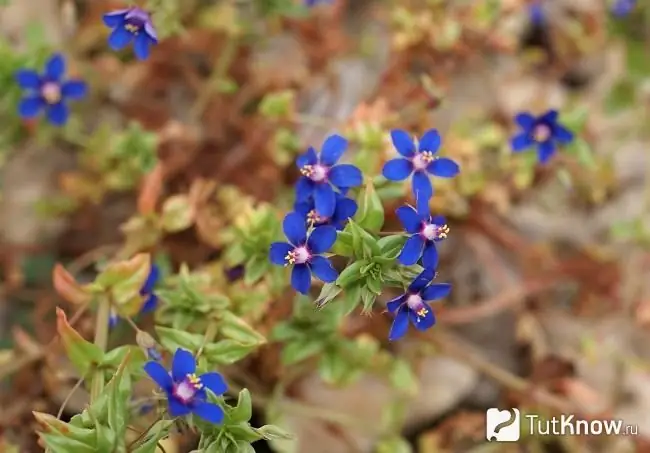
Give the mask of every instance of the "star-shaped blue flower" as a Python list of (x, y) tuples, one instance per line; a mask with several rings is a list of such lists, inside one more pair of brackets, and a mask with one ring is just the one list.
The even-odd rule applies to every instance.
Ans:
[(336, 202), (333, 214), (329, 217), (319, 215), (315, 208), (315, 204), (312, 197), (306, 202), (295, 203), (294, 210), (303, 216), (309, 227), (328, 225), (334, 226), (339, 231), (344, 228), (348, 220), (356, 214), (358, 207), (357, 203), (353, 200), (337, 192), (335, 195)]
[(409, 321), (419, 330), (422, 331), (429, 329), (435, 324), (435, 315), (428, 302), (444, 298), (448, 296), (451, 290), (451, 285), (447, 283), (429, 284), (435, 276), (435, 270), (431, 269), (425, 269), (421, 274), (417, 276), (409, 286), (406, 293), (392, 300), (387, 303), (387, 310), (395, 315), (394, 320), (389, 335), (389, 340), (394, 341), (399, 339), (405, 335), (408, 329)]
[(616, 0), (611, 8), (611, 13), (618, 17), (622, 17), (626, 16), (632, 12), (636, 6), (638, 0)]
[(311, 273), (324, 282), (333, 282), (338, 278), (338, 274), (328, 259), (321, 255), (329, 250), (335, 242), (337, 237), (336, 229), (332, 226), (321, 226), (314, 228), (308, 236), (305, 219), (300, 213), (292, 212), (285, 217), (283, 223), (283, 231), (290, 243), (280, 242), (273, 243), (270, 248), (269, 258), (273, 264), (286, 266), (293, 265), (291, 284), (295, 290), (303, 294), (307, 294), (311, 285)]
[[(152, 264), (149, 275), (148, 275), (147, 279), (140, 290), (140, 294), (145, 300), (139, 313), (143, 314), (154, 311), (156, 309), (158, 302), (158, 297), (153, 293), (155, 286), (160, 279), (160, 269), (154, 264)], [(119, 322), (119, 317), (115, 311), (111, 309), (111, 313), (109, 319), (109, 326), (112, 328)]]
[(214, 372), (206, 373), (199, 376), (196, 375), (196, 362), (190, 351), (178, 348), (173, 357), (171, 374), (158, 361), (151, 361), (145, 364), (144, 371), (163, 389), (167, 396), (169, 413), (173, 418), (193, 414), (210, 423), (220, 424), (225, 416), (223, 410), (219, 405), (208, 402), (206, 388), (218, 396), (224, 394), (227, 390), (227, 385), (221, 374)]
[(439, 258), (435, 243), (446, 239), (449, 233), (449, 228), (443, 216), (431, 216), (429, 210), (428, 200), (419, 199), (417, 205), (417, 210), (409, 205), (403, 206), (397, 209), (396, 213), (405, 230), (410, 236), (407, 240), (398, 257), (398, 261), (404, 265), (412, 265), (417, 263), (421, 257), (423, 267), (435, 269), (437, 266)]
[(441, 138), (437, 130), (433, 129), (426, 131), (419, 141), (417, 149), (415, 143), (407, 132), (397, 129), (390, 132), (393, 145), (402, 158), (392, 159), (385, 163), (382, 172), (385, 178), (394, 181), (402, 181), (412, 175), (412, 189), (414, 196), (428, 200), (433, 196), (433, 188), (428, 174), (439, 177), (451, 178), (457, 175), (460, 170), (459, 165), (451, 159), (435, 155), (441, 146)]
[(148, 58), (152, 46), (158, 43), (158, 38), (149, 13), (137, 7), (114, 11), (103, 16), (103, 20), (106, 26), (113, 30), (108, 39), (108, 44), (113, 50), (118, 51), (124, 48), (132, 42), (135, 55), (138, 59), (143, 60)]
[(336, 198), (333, 186), (343, 192), (349, 188), (361, 185), (363, 180), (361, 171), (353, 165), (349, 164), (335, 165), (347, 148), (347, 139), (335, 134), (327, 137), (323, 144), (320, 156), (317, 155), (314, 149), (310, 147), (306, 153), (299, 157), (296, 162), (302, 176), (298, 181), (296, 187), (296, 202), (307, 202), (312, 196), (318, 213), (325, 217), (332, 217), (336, 204)]
[(16, 74), (16, 82), (29, 93), (19, 102), (18, 113), (23, 119), (30, 119), (36, 117), (41, 111), (45, 110), (48, 121), (55, 126), (62, 126), (68, 121), (69, 111), (66, 101), (83, 99), (87, 93), (87, 84), (81, 80), (72, 80), (64, 81), (63, 77), (66, 71), (65, 59), (62, 55), (57, 53), (48, 60), (45, 66), (45, 72), (41, 75), (35, 71), (28, 69), (19, 70)]
[(537, 149), (539, 162), (543, 164), (547, 162), (555, 154), (558, 145), (565, 145), (571, 142), (575, 138), (571, 132), (558, 122), (559, 113), (555, 110), (550, 110), (538, 117), (526, 112), (516, 115), (515, 121), (522, 130), (522, 132), (514, 136), (511, 140), (511, 146), (514, 152), (522, 152), (535, 145)]

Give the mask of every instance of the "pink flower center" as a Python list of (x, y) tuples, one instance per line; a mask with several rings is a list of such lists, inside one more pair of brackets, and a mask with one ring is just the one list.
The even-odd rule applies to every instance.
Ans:
[(297, 264), (303, 264), (309, 261), (311, 257), (309, 250), (304, 246), (298, 247), (288, 253), (285, 259), (287, 261), (286, 265)]
[(435, 160), (435, 157), (432, 152), (428, 151), (424, 151), (416, 154), (412, 159), (412, 163), (416, 171), (422, 171), (426, 169), (429, 164)]
[(319, 164), (314, 165), (306, 165), (302, 167), (300, 171), (302, 175), (303, 175), (315, 182), (324, 182), (327, 178), (329, 168)]
[(41, 86), (41, 95), (45, 101), (49, 104), (55, 104), (59, 102), (62, 98), (60, 84), (53, 82), (47, 82)]
[(450, 230), (447, 224), (440, 225), (429, 223), (424, 223), (420, 234), (427, 240), (431, 241), (438, 240), (446, 239)]
[(533, 138), (537, 143), (541, 143), (546, 141), (552, 136), (552, 131), (550, 127), (544, 124), (539, 124), (534, 127), (533, 132)]
[(194, 374), (188, 374), (185, 379), (180, 382), (174, 384), (172, 391), (173, 396), (184, 404), (191, 402), (194, 398), (196, 394), (203, 386), (201, 383), (199, 378)]
[(410, 294), (407, 298), (406, 303), (409, 308), (412, 312), (416, 314), (417, 318), (417, 322), (419, 322), (421, 318), (424, 318), (428, 312), (428, 310), (424, 304), (422, 299), (419, 294)]

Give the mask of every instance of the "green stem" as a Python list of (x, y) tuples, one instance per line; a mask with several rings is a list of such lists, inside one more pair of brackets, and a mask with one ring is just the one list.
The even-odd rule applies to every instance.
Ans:
[[(96, 329), (95, 333), (94, 344), (100, 348), (104, 352), (107, 348), (109, 328), (109, 320), (111, 304), (109, 297), (103, 297), (99, 304), (96, 320)], [(105, 383), (105, 379), (103, 370), (95, 370), (92, 377), (91, 390), (91, 401), (95, 401), (104, 388)]]
[(201, 355), (204, 349), (205, 345), (209, 342), (213, 340), (217, 332), (217, 322), (213, 319), (211, 319), (208, 325), (201, 345), (196, 355), (196, 360)]

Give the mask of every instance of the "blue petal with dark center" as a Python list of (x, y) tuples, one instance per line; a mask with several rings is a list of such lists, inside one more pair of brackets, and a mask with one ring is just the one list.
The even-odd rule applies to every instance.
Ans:
[(363, 181), (363, 175), (359, 168), (350, 164), (341, 164), (331, 168), (328, 177), (330, 181), (334, 186), (347, 188), (360, 186)]
[(409, 206), (402, 206), (396, 210), (396, 214), (402, 225), (407, 233), (412, 234), (419, 233), (422, 227), (422, 218), (416, 211), (413, 207)]
[(329, 167), (333, 167), (346, 150), (348, 143), (346, 139), (339, 135), (334, 134), (327, 137), (321, 149), (320, 162)]
[(430, 129), (424, 133), (419, 142), (419, 151), (421, 152), (428, 151), (435, 154), (439, 149), (441, 145), (441, 138), (439, 132), (435, 129)]
[(455, 176), (460, 172), (460, 168), (458, 164), (452, 160), (445, 157), (441, 157), (436, 159), (427, 166), (427, 171), (434, 175), (438, 177), (451, 178)]
[(412, 163), (408, 160), (403, 158), (398, 158), (387, 161), (384, 165), (382, 171), (383, 176), (387, 179), (393, 181), (401, 181), (406, 179), (413, 171), (413, 167)]
[(407, 158), (412, 158), (415, 154), (415, 145), (410, 135), (406, 131), (399, 129), (395, 129), (390, 132), (391, 139), (394, 147), (399, 154)]
[(313, 256), (309, 264), (312, 272), (317, 278), (326, 283), (334, 282), (338, 277), (338, 273), (333, 267), (331, 263), (327, 258), (320, 256)]
[(398, 257), (398, 261), (402, 264), (407, 266), (415, 264), (420, 259), (425, 240), (418, 234), (416, 234), (408, 238)]
[(179, 382), (186, 378), (187, 375), (195, 373), (196, 369), (196, 363), (192, 354), (188, 351), (184, 349), (178, 348), (175, 352), (172, 363), (172, 377), (175, 382)]
[(299, 213), (293, 212), (286, 215), (283, 221), (283, 231), (289, 242), (295, 246), (300, 246), (305, 244), (307, 236), (307, 231), (305, 223), (302, 217)]
[(312, 254), (321, 254), (327, 252), (334, 244), (337, 238), (336, 229), (332, 226), (319, 226), (312, 231), (307, 241), (307, 247)]
[(287, 243), (281, 242), (276, 242), (271, 244), (269, 254), (269, 258), (272, 263), (278, 265), (284, 265), (288, 262), (285, 259), (288, 253), (294, 249), (294, 246)]
[(291, 278), (291, 284), (294, 289), (302, 294), (307, 295), (311, 284), (311, 274), (309, 269), (306, 264), (296, 264), (293, 268)]

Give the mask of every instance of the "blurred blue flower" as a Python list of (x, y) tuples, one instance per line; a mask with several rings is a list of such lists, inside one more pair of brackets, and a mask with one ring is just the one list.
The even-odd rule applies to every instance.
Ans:
[(141, 60), (147, 59), (150, 53), (151, 46), (158, 43), (157, 34), (153, 26), (150, 14), (143, 10), (137, 7), (133, 7), (125, 9), (119, 10), (104, 14), (103, 19), (105, 25), (113, 30), (108, 39), (108, 44), (113, 50), (118, 51), (124, 48), (133, 41), (133, 47), (136, 57)]
[(409, 320), (418, 330), (423, 331), (428, 329), (435, 324), (435, 316), (428, 302), (444, 298), (448, 296), (451, 290), (451, 285), (447, 283), (429, 284), (436, 275), (434, 269), (425, 269), (422, 273), (417, 276), (409, 286), (406, 293), (392, 300), (387, 303), (387, 310), (395, 315), (394, 320), (389, 335), (389, 341), (394, 341), (399, 339), (405, 335), (408, 329)]
[(330, 135), (325, 140), (319, 157), (311, 146), (305, 154), (298, 157), (296, 163), (302, 175), (296, 185), (296, 202), (305, 202), (312, 198), (317, 212), (324, 217), (331, 217), (335, 211), (336, 198), (333, 186), (343, 193), (351, 187), (362, 185), (363, 177), (361, 171), (353, 165), (349, 164), (335, 165), (347, 148), (347, 140), (339, 135)]
[[(149, 274), (140, 291), (140, 295), (144, 298), (144, 302), (138, 314), (143, 314), (154, 311), (156, 309), (158, 302), (158, 298), (153, 292), (156, 285), (160, 278), (160, 270), (158, 266), (154, 264), (152, 264)], [(112, 328), (118, 323), (119, 317), (115, 311), (111, 308), (111, 313), (109, 317), (109, 327)]]
[(22, 89), (30, 91), (27, 95), (21, 99), (18, 109), (19, 115), (24, 119), (30, 119), (36, 117), (41, 111), (45, 110), (48, 121), (55, 126), (62, 126), (67, 122), (69, 115), (69, 110), (65, 100), (79, 100), (86, 96), (88, 89), (87, 84), (81, 80), (72, 80), (64, 81), (63, 77), (66, 71), (65, 59), (62, 55), (57, 53), (48, 60), (45, 66), (45, 72), (41, 75), (35, 71), (28, 69), (23, 69), (16, 72), (16, 81)]
[(536, 0), (528, 5), (528, 12), (530, 20), (534, 25), (540, 26), (544, 24), (546, 18), (544, 10), (542, 7), (542, 0)]
[(334, 1), (332, 0), (304, 0), (305, 5), (310, 8), (321, 4), (330, 4)]
[(307, 294), (311, 285), (311, 273), (324, 282), (334, 282), (339, 275), (328, 259), (321, 255), (329, 250), (333, 245), (337, 237), (336, 229), (332, 226), (321, 226), (314, 228), (308, 236), (305, 218), (297, 212), (292, 212), (285, 217), (283, 223), (283, 231), (289, 242), (276, 242), (271, 245), (269, 255), (270, 260), (273, 264), (286, 266), (293, 265), (291, 284), (295, 290), (303, 294)]
[(515, 121), (522, 130), (522, 132), (514, 136), (511, 140), (511, 146), (514, 152), (521, 152), (526, 150), (536, 144), (538, 154), (539, 162), (543, 164), (547, 162), (555, 153), (558, 145), (564, 145), (570, 143), (574, 138), (573, 134), (558, 122), (558, 112), (555, 110), (550, 110), (543, 115), (536, 117), (529, 113), (524, 112), (516, 115)]
[(358, 208), (357, 203), (353, 200), (339, 193), (335, 193), (335, 208), (333, 214), (329, 217), (319, 215), (315, 208), (315, 204), (314, 200), (311, 196), (308, 201), (294, 203), (294, 210), (299, 213), (304, 217), (306, 222), (309, 227), (328, 225), (334, 226), (339, 231), (343, 229), (349, 219), (355, 215)]
[(417, 210), (411, 206), (403, 206), (397, 209), (396, 213), (405, 230), (410, 236), (407, 240), (398, 257), (398, 261), (404, 265), (412, 265), (417, 263), (422, 258), (422, 267), (435, 269), (438, 264), (438, 254), (435, 243), (447, 238), (449, 230), (446, 220), (443, 216), (430, 216), (429, 209), (428, 200), (419, 199), (417, 205)]
[(390, 160), (385, 163), (382, 172), (385, 178), (394, 181), (401, 181), (407, 179), (412, 173), (412, 191), (416, 198), (430, 199), (433, 195), (433, 188), (428, 174), (439, 177), (451, 178), (457, 175), (460, 170), (459, 165), (451, 159), (435, 155), (441, 146), (441, 137), (436, 129), (427, 130), (419, 141), (417, 149), (414, 142), (408, 133), (403, 130), (396, 129), (391, 131), (391, 138), (396, 151), (403, 157)]
[(611, 7), (612, 14), (618, 17), (622, 17), (626, 16), (633, 11), (637, 4), (637, 0), (616, 0)]
[(194, 414), (208, 422), (217, 424), (221, 423), (224, 417), (223, 409), (219, 405), (208, 402), (206, 388), (218, 396), (224, 394), (228, 388), (223, 377), (219, 373), (213, 372), (207, 373), (197, 376), (195, 359), (189, 351), (180, 348), (174, 353), (171, 372), (168, 372), (158, 361), (151, 361), (145, 364), (144, 370), (165, 392), (167, 396), (169, 414), (173, 417), (177, 417)]

